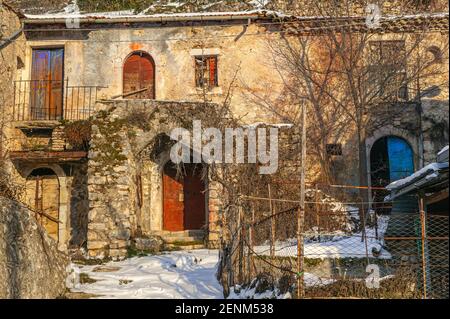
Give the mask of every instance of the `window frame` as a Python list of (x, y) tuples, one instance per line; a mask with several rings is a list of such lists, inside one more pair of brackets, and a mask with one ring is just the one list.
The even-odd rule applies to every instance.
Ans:
[(329, 156), (343, 156), (343, 152), (342, 143), (327, 143), (325, 149), (326, 147), (326, 154)]
[[(218, 67), (218, 63), (219, 59), (217, 54), (209, 54), (205, 55), (194, 55), (194, 79), (195, 87), (201, 89), (205, 88), (210, 89), (214, 88), (219, 87)], [(215, 61), (214, 62), (214, 78), (211, 82), (211, 60)], [(205, 78), (205, 72), (209, 75)], [(206, 64), (206, 70), (203, 69)], [(201, 67), (199, 61), (199, 60), (201, 60)]]

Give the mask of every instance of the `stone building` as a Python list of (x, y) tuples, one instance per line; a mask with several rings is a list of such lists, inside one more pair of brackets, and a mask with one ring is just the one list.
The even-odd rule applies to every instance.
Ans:
[[(220, 237), (218, 218), (223, 190), (212, 180), (202, 177), (194, 165), (186, 169), (186, 177), (180, 180), (169, 161), (168, 137), (173, 128), (189, 126), (196, 119), (207, 124), (217, 108), (227, 100), (234, 115), (244, 124), (259, 122), (278, 123), (282, 120), (273, 111), (256, 102), (250, 92), (260, 92), (265, 98), (283, 101), (283, 84), (268, 53), (267, 44), (281, 36), (285, 19), (317, 23), (313, 18), (291, 17), (269, 10), (232, 12), (184, 13), (137, 15), (122, 13), (27, 15), (23, 20), (24, 53), (17, 53), (20, 68), (15, 72), (15, 81), (8, 79), (11, 100), (4, 102), (9, 118), (7, 131), (11, 172), (26, 189), (24, 201), (31, 207), (46, 213), (41, 222), (63, 250), (73, 247), (86, 247), (91, 258), (124, 257), (133, 239), (159, 235), (168, 243), (198, 244), (202, 240), (213, 246)], [(413, 168), (420, 168), (449, 140), (444, 131), (448, 124), (448, 77), (427, 85), (443, 87), (437, 94), (419, 101), (401, 103), (411, 107), (387, 124), (372, 132), (366, 141), (369, 186), (371, 150), (377, 147), (387, 157), (386, 143), (398, 142), (411, 157)], [(353, 135), (349, 133), (343, 139), (331, 142), (343, 150), (333, 154), (342, 183), (357, 183), (354, 170), (355, 156)], [(422, 15), (386, 20), (388, 31), (380, 33), (379, 41), (391, 41), (397, 33), (411, 32), (410, 28), (424, 20)], [(448, 12), (431, 16), (430, 47), (434, 37), (448, 37)], [(448, 56), (444, 52), (441, 67), (448, 69)], [(399, 25), (405, 29), (397, 31)]]

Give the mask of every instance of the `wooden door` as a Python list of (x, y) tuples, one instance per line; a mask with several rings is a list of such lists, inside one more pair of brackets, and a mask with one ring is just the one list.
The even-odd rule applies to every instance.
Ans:
[(30, 115), (32, 120), (58, 120), (62, 119), (63, 109), (63, 69), (64, 49), (34, 49), (32, 56), (32, 70), (30, 88)]
[(201, 175), (202, 171), (202, 167), (192, 165), (187, 167), (186, 175), (184, 178), (184, 196), (185, 200), (184, 215), (184, 219), (185, 229), (194, 230), (202, 229), (205, 225), (206, 214), (205, 201), (205, 184), (202, 179)]
[(201, 177), (201, 166), (185, 165), (185, 171), (183, 176), (177, 176), (176, 168), (170, 163), (164, 168), (163, 183), (163, 229), (169, 231), (197, 230), (203, 228), (206, 223), (205, 190), (205, 185)]
[(130, 55), (125, 62), (123, 72), (123, 90), (124, 98), (129, 99), (155, 99), (155, 87), (154, 83), (155, 73), (153, 60), (149, 54), (139, 51)]
[(178, 176), (176, 168), (169, 163), (165, 167), (163, 177), (163, 229), (169, 231), (184, 231), (184, 202), (183, 179)]

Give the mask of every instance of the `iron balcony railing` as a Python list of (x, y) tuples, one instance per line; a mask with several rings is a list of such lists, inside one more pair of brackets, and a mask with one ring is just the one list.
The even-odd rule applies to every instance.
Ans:
[(95, 104), (100, 89), (105, 88), (101, 86), (90, 86), (70, 85), (68, 79), (63, 80), (22, 80), (14, 81), (14, 96), (13, 121), (49, 121), (68, 120), (73, 121), (87, 119), (95, 112)]

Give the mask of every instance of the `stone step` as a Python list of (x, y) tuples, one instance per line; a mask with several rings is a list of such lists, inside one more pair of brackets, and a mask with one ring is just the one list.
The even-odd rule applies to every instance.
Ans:
[(167, 244), (166, 247), (169, 250), (184, 250), (182, 251), (189, 250), (204, 249), (206, 248), (205, 245), (201, 244), (191, 244), (183, 245), (171, 244)]
[(175, 243), (182, 243), (197, 242), (201, 242), (203, 241), (203, 237), (187, 237), (169, 236), (171, 237), (166, 236), (162, 236), (163, 241), (170, 244)]
[(190, 237), (203, 238), (205, 234), (206, 233), (202, 230), (188, 230), (184, 231), (173, 232), (167, 231), (153, 231), (152, 233), (163, 238), (167, 238), (184, 237)]

